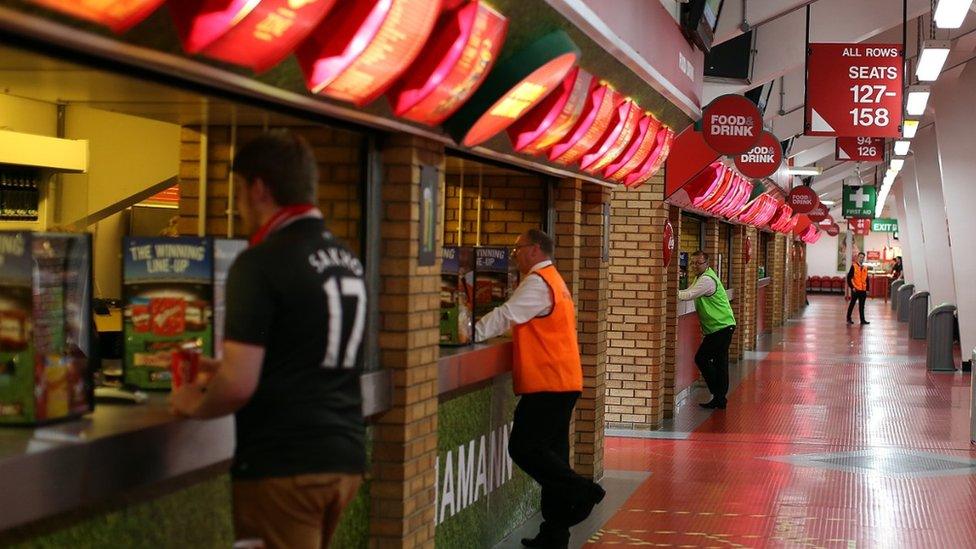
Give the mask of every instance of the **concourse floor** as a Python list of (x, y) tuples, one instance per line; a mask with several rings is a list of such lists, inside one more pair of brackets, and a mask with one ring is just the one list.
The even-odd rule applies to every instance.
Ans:
[(907, 324), (897, 322), (887, 303), (877, 299), (867, 302), (868, 326), (845, 324), (846, 301), (837, 296), (812, 296), (803, 315), (764, 339), (760, 352), (751, 353), (738, 365), (740, 380), (730, 394), (727, 410), (710, 412), (698, 410), (695, 401), (708, 399), (701, 391), (682, 406), (666, 432), (607, 438), (605, 464), (610, 478), (641, 474), (626, 499), (600, 510), (599, 523), (572, 543), (589, 547), (813, 547), (952, 548), (976, 547), (976, 455), (969, 443), (970, 374), (926, 372), (924, 343), (909, 340)]

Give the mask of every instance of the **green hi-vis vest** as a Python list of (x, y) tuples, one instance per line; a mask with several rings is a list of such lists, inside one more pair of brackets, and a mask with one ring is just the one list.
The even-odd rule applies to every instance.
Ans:
[(715, 282), (716, 291), (710, 296), (703, 296), (695, 299), (695, 307), (701, 324), (702, 332), (707, 335), (736, 324), (731, 305), (724, 287), (713, 269), (709, 268), (700, 276), (707, 276)]

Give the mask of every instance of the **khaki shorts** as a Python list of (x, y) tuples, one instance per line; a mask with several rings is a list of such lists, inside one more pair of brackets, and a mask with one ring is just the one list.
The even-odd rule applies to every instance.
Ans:
[(362, 474), (323, 473), (249, 480), (234, 480), (233, 485), (233, 515), (235, 536), (240, 542), (253, 540), (253, 544), (240, 543), (246, 547), (265, 547), (269, 549), (318, 549), (328, 547), (343, 510), (356, 495), (362, 481)]

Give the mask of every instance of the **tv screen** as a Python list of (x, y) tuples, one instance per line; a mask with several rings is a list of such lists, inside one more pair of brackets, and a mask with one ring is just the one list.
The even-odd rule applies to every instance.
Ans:
[(717, 26), (724, 0), (691, 0), (681, 4), (680, 20), (683, 34), (706, 53), (710, 50), (714, 32)]

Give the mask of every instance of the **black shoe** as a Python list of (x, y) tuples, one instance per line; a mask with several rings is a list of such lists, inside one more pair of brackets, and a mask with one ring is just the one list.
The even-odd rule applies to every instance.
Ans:
[(589, 482), (583, 492), (581, 500), (572, 506), (569, 526), (574, 526), (586, 520), (595, 506), (603, 500), (606, 494), (605, 490), (598, 484), (594, 482)]
[(868, 325), (871, 323), (868, 321), (863, 320), (859, 323), (862, 325)]
[(700, 403), (699, 406), (706, 409), (726, 409), (727, 405), (727, 401), (724, 400), (720, 401), (713, 398), (712, 400), (706, 403)]
[(569, 534), (567, 529), (565, 536), (555, 536), (549, 533), (542, 531), (534, 538), (524, 538), (520, 541), (524, 547), (534, 547), (552, 549), (564, 549), (568, 547)]
[(851, 319), (847, 319), (847, 323), (848, 325), (852, 325), (854, 324), (852, 320)]

